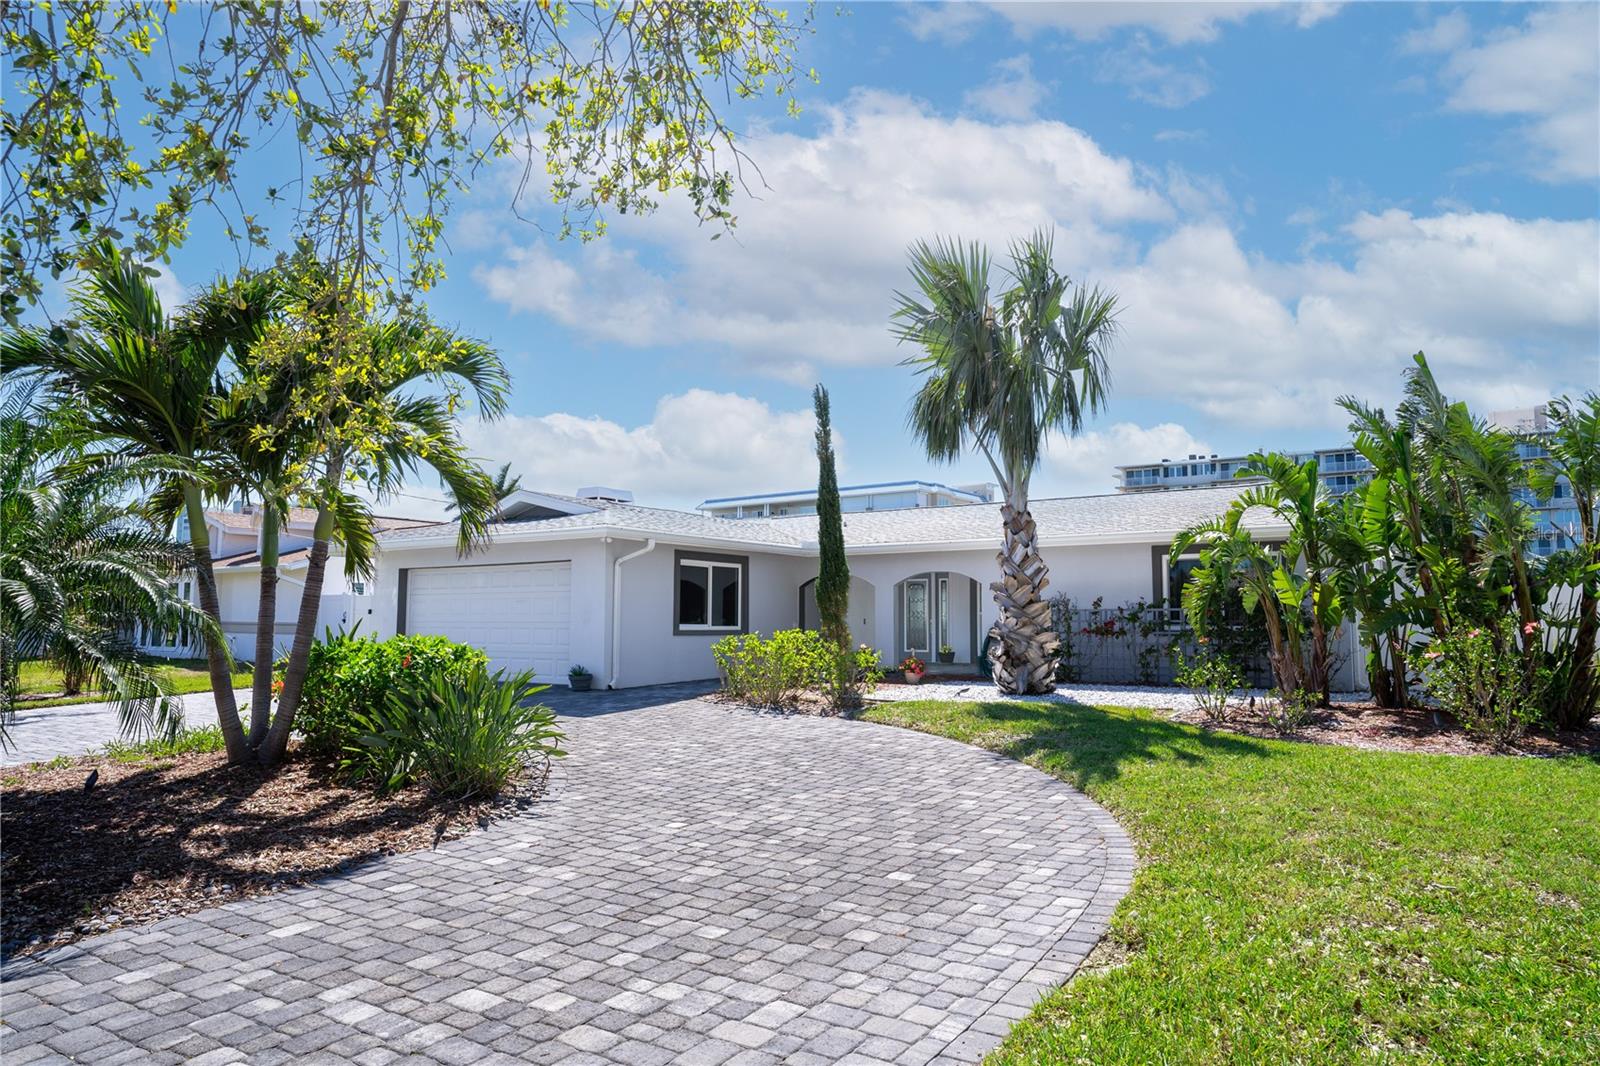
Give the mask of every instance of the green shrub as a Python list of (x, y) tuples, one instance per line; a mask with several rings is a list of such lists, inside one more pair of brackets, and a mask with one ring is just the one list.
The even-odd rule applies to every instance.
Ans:
[(342, 765), (353, 778), (371, 782), (384, 792), (418, 782), (447, 797), (462, 798), (494, 796), (533, 759), (560, 757), (563, 735), (550, 708), (528, 702), (549, 686), (534, 683), (532, 670), (506, 677), (503, 670), (492, 674), (480, 663), (460, 676), (440, 672), (394, 689), (377, 709), (352, 715), (357, 731)]
[(1225, 723), (1231, 718), (1230, 701), (1245, 682), (1242, 673), (1232, 660), (1222, 655), (1201, 653), (1192, 658), (1185, 657), (1181, 652), (1176, 652), (1178, 667), (1175, 677), (1176, 684), (1190, 689), (1198, 707), (1209, 721), (1220, 724)]
[(335, 634), (330, 631), (311, 648), (303, 697), (295, 722), (310, 750), (331, 755), (346, 749), (353, 735), (355, 717), (383, 707), (391, 692), (443, 678), (460, 680), (487, 666), (487, 657), (481, 650), (438, 636), (399, 635), (382, 642), (342, 632)]
[(768, 639), (757, 633), (725, 636), (711, 647), (727, 694), (763, 706), (793, 705), (802, 690), (817, 689), (835, 708), (853, 705), (863, 690), (875, 686), (882, 677), (878, 654), (864, 644), (852, 651), (843, 651), (811, 629), (778, 630)]
[(1318, 694), (1306, 689), (1297, 689), (1289, 693), (1279, 689), (1266, 703), (1265, 714), (1268, 724), (1280, 734), (1287, 736), (1297, 733), (1311, 720), (1317, 706)]
[(768, 640), (759, 633), (725, 636), (711, 647), (728, 694), (762, 705), (773, 706), (791, 704), (802, 690), (819, 685), (823, 679), (831, 649), (818, 632), (801, 629), (776, 631)]
[(1413, 666), (1421, 676), (1425, 691), (1460, 722), (1465, 729), (1501, 743), (1513, 742), (1542, 717), (1540, 697), (1547, 675), (1541, 671), (1530, 680), (1524, 659), (1520, 653), (1515, 621), (1506, 619), (1496, 626), (1487, 625), (1454, 632), (1413, 654)]
[(862, 644), (851, 650), (829, 648), (824, 654), (819, 688), (832, 707), (839, 709), (857, 706), (863, 693), (872, 691), (882, 679), (884, 674), (878, 653), (867, 645)]

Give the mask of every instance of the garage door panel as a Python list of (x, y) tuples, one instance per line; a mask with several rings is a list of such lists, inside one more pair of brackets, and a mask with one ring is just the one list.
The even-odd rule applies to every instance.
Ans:
[(513, 670), (534, 669), (541, 680), (554, 681), (564, 676), (570, 665), (571, 569), (569, 562), (530, 564), (460, 566), (411, 570), (407, 578), (407, 632), (419, 634), (436, 634), (480, 648), (490, 658), (491, 668)]

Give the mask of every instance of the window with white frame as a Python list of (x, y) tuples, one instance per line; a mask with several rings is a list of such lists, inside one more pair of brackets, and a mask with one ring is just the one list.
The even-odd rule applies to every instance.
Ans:
[(675, 611), (675, 628), (679, 631), (735, 631), (741, 629), (745, 562), (736, 557), (708, 558), (681, 555), (677, 561), (677, 589)]

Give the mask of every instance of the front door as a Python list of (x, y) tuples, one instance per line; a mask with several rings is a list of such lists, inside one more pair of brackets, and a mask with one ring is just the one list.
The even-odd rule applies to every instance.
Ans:
[(909, 654), (925, 659), (929, 658), (932, 625), (930, 607), (930, 584), (927, 578), (907, 579), (904, 585), (904, 612), (906, 649)]

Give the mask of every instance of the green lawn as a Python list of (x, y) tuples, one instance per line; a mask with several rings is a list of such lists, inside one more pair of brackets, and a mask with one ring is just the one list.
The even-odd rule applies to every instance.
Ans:
[[(19, 668), (20, 690), (25, 701), (19, 704), (19, 709), (55, 706), (98, 701), (106, 697), (98, 693), (85, 693), (75, 696), (58, 696), (42, 699), (26, 699), (30, 694), (59, 693), (63, 687), (60, 673), (52, 664), (36, 660), (21, 663)], [(165, 678), (173, 693), (209, 692), (211, 688), (206, 662), (202, 659), (157, 660), (156, 673)], [(232, 677), (235, 688), (248, 688), (252, 682), (250, 671), (236, 669)]]
[(989, 1061), (996, 1063), (1411, 1062), (1600, 1062), (1600, 760), (1405, 755), (1247, 738), (1177, 725), (1144, 711), (1012, 704), (901, 703), (872, 707), (866, 719), (938, 733), (1015, 757), (1079, 786), (1114, 813), (1138, 843), (1141, 865), (1132, 890), (1115, 914), (1109, 942), (1127, 953), (1122, 966), (1081, 976), (1043, 1001)]

